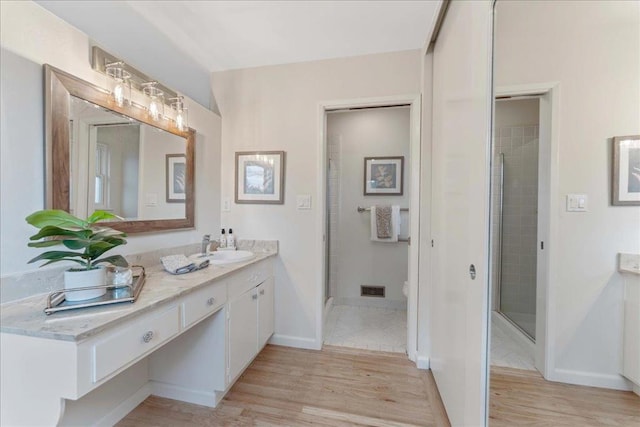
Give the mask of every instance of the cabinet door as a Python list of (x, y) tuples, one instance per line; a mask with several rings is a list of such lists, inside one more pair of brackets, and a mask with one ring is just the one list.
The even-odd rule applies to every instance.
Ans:
[(244, 369), (257, 353), (257, 300), (258, 293), (256, 288), (253, 288), (233, 300), (229, 301), (229, 362), (228, 380), (231, 381)]
[(262, 349), (274, 331), (274, 278), (270, 277), (258, 287), (258, 351)]

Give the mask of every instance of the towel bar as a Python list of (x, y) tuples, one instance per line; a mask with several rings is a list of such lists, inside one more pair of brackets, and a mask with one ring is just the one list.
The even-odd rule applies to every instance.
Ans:
[[(359, 206), (358, 205), (357, 210), (360, 213), (367, 211), (369, 211), (372, 209), (368, 208), (364, 208)], [(400, 211), (409, 211), (409, 208), (401, 208)]]

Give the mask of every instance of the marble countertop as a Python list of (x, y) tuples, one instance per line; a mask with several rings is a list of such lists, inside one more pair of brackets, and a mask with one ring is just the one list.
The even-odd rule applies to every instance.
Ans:
[(253, 249), (257, 256), (253, 259), (245, 262), (223, 265), (211, 265), (207, 268), (183, 275), (172, 275), (166, 272), (158, 265), (146, 269), (146, 282), (136, 302), (116, 304), (54, 313), (48, 316), (44, 312), (47, 295), (43, 294), (0, 305), (0, 332), (76, 342), (84, 340), (105, 330), (144, 314), (155, 308), (166, 304), (210, 283), (277, 254), (277, 249), (258, 251), (259, 248), (246, 247), (250, 250)]
[(640, 275), (640, 254), (631, 254), (619, 253), (619, 257), (618, 262), (619, 262), (618, 269), (620, 272), (633, 274)]

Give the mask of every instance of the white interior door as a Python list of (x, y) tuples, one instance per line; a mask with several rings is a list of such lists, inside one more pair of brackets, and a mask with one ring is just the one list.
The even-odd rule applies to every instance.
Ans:
[[(486, 420), (488, 276), (489, 258), (489, 163), (491, 107), (491, 36), (492, 16), (490, 0), (467, 2), (451, 2), (434, 48), (433, 93), (432, 224), (434, 245), (432, 255), (431, 348), (431, 367), (452, 426), (485, 426)], [(475, 280), (470, 275), (470, 265), (475, 267)]]

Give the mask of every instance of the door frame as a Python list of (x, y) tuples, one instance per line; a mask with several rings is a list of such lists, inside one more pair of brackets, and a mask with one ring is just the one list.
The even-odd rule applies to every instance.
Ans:
[(318, 131), (317, 150), (318, 158), (318, 184), (316, 200), (320, 206), (320, 213), (316, 222), (317, 259), (321, 259), (321, 266), (316, 285), (316, 328), (315, 347), (321, 350), (324, 340), (325, 300), (324, 296), (327, 260), (326, 251), (327, 237), (326, 239), (327, 209), (326, 203), (327, 155), (326, 114), (330, 111), (348, 108), (359, 108), (410, 105), (410, 160), (409, 164), (410, 176), (410, 202), (409, 219), (410, 223), (409, 232), (411, 239), (409, 246), (409, 261), (407, 315), (407, 354), (409, 359), (415, 362), (417, 358), (418, 316), (418, 295), (420, 230), (419, 223), (420, 217), (421, 125), (421, 94), (407, 94), (394, 96), (347, 99), (322, 101), (317, 106)]
[[(554, 273), (556, 271), (559, 218), (551, 212), (560, 212), (560, 200), (555, 196), (559, 194), (559, 86), (559, 82), (545, 82), (519, 85), (495, 87), (494, 102), (496, 97), (513, 97), (536, 96), (540, 98), (539, 135), (538, 198), (538, 238), (537, 261), (535, 366), (545, 379), (551, 380), (555, 379), (555, 354), (556, 318), (555, 314), (556, 300), (555, 290), (553, 284), (557, 280)], [(490, 286), (491, 298), (493, 298), (493, 287)], [(540, 246), (540, 242), (544, 242), (544, 250)]]

